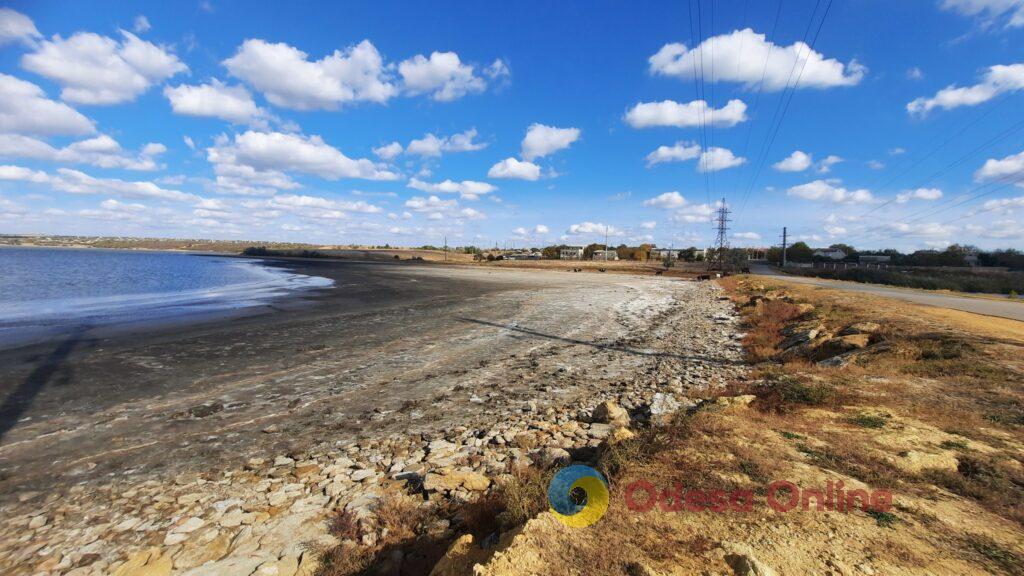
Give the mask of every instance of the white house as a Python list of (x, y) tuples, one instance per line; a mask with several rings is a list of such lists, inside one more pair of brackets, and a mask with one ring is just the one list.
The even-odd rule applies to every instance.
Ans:
[(676, 260), (679, 256), (679, 250), (661, 249), (655, 248), (650, 250), (649, 257), (654, 260)]
[(618, 255), (616, 250), (595, 250), (593, 256), (593, 260), (597, 261), (598, 260), (604, 261), (605, 260), (611, 261), (612, 260), (619, 260)]
[(560, 249), (559, 254), (559, 258), (563, 260), (578, 260), (583, 258), (584, 250), (584, 246), (565, 246)]

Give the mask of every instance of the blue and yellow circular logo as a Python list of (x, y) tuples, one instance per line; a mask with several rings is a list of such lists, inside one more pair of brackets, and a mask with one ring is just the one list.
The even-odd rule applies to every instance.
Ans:
[(562, 523), (572, 527), (586, 527), (598, 521), (606, 512), (609, 506), (609, 494), (608, 483), (601, 473), (591, 467), (583, 465), (572, 465), (561, 470), (553, 477), (547, 491), (552, 513)]

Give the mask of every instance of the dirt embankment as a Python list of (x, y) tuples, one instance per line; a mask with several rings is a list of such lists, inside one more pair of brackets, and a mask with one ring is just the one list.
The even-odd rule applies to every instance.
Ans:
[[(634, 423), (636, 437), (606, 448), (592, 463), (610, 478), (611, 507), (599, 523), (583, 529), (564, 526), (546, 512), (502, 539), (485, 561), (467, 554), (465, 540), (452, 548), (443, 574), (469, 573), (502, 576), (525, 574), (838, 574), (1024, 574), (1024, 443), (1024, 403), (1021, 325), (885, 300), (741, 276), (723, 282), (744, 317), (746, 354), (755, 369), (753, 381), (724, 392), (727, 397), (753, 399), (749, 402), (702, 403), (654, 426)], [(863, 507), (820, 509), (814, 489), (835, 491), (841, 481), (844, 493), (891, 494), (891, 506)], [(710, 494), (715, 490), (752, 492), (755, 502), (749, 511), (713, 511), (685, 498), (691, 490)], [(790, 490), (773, 487), (781, 480), (797, 487), (801, 496), (792, 510), (775, 510), (770, 502), (788, 501)], [(634, 492), (642, 506), (630, 506), (624, 492), (638, 483), (648, 483), (657, 490)]]

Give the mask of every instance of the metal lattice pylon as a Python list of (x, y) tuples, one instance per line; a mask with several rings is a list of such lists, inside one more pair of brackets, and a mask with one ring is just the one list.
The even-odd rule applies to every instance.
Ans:
[(717, 214), (716, 221), (717, 233), (714, 248), (714, 252), (708, 260), (708, 270), (714, 270), (727, 271), (729, 267), (729, 261), (728, 254), (729, 250), (728, 237), (728, 226), (730, 210), (728, 208), (724, 198), (722, 198)]

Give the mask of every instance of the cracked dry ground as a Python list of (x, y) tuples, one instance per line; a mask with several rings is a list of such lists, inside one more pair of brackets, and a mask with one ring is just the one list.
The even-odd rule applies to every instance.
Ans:
[[(324, 304), (247, 323), (235, 330), (204, 329), (182, 337), (166, 336), (133, 343), (92, 342), (88, 353), (71, 359), (76, 382), (115, 373), (153, 386), (147, 391), (127, 385), (121, 397), (93, 399), (82, 409), (64, 389), (2, 439), (4, 529), (0, 561), (6, 573), (108, 574), (132, 554), (154, 545), (149, 565), (189, 574), (289, 573), (287, 566), (305, 563), (303, 542), (329, 543), (322, 517), (336, 506), (373, 495), (377, 484), (400, 474), (457, 466), (493, 477), (545, 445), (562, 448), (594, 446), (602, 439), (586, 424), (577, 424), (597, 403), (610, 398), (638, 410), (658, 391), (693, 396), (745, 375), (730, 303), (723, 302), (716, 286), (651, 277), (555, 272), (425, 268), (390, 271), (379, 267), (372, 273), (422, 287), (422, 294), (353, 313)], [(517, 446), (507, 439), (537, 429), (545, 432), (540, 447)], [(550, 433), (550, 425), (571, 425), (576, 433)]]

